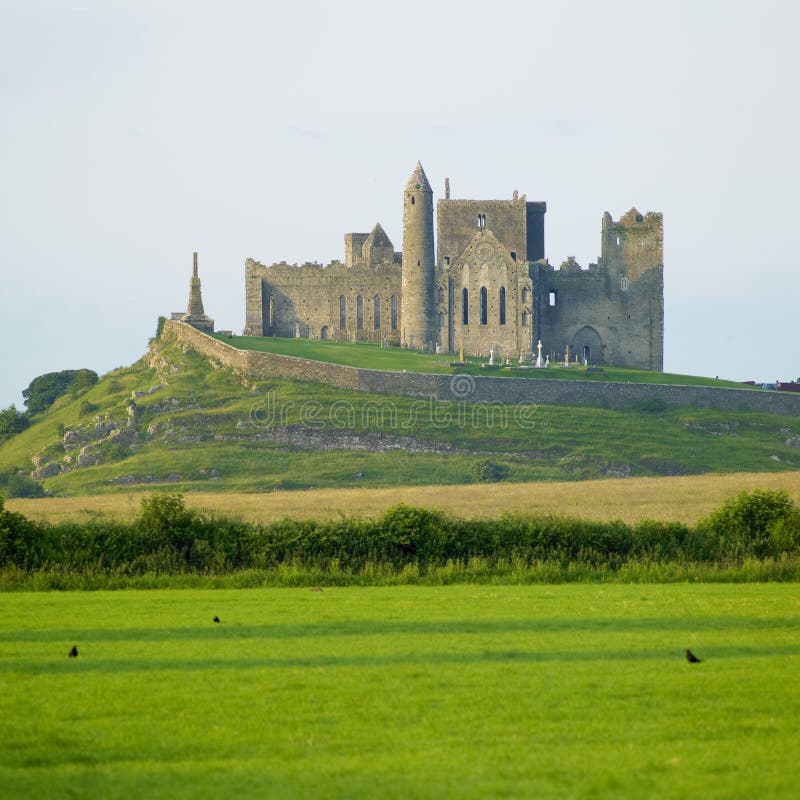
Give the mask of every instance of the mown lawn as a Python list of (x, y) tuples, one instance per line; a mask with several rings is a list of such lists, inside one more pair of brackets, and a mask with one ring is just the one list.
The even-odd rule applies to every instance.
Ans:
[[(800, 738), (796, 737), (800, 700), (800, 596), (795, 585), (617, 585), (405, 587), (364, 589), (46, 593), (4, 595), (0, 650), (0, 797), (104, 797), (387, 797), (623, 797), (786, 798), (795, 794), (800, 770)], [(688, 646), (705, 661), (690, 666), (682, 656)], [(71, 645), (78, 644), (79, 658), (66, 658)]]

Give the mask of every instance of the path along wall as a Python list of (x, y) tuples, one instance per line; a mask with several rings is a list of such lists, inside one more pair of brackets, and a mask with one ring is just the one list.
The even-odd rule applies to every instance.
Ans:
[(740, 411), (756, 411), (783, 415), (800, 416), (800, 394), (742, 389), (654, 384), (636, 384), (536, 378), (510, 378), (394, 372), (358, 368), (275, 354), (239, 350), (180, 322), (169, 320), (165, 324), (163, 338), (172, 338), (192, 348), (217, 363), (231, 368), (244, 377), (261, 380), (277, 377), (322, 382), (341, 388), (360, 391), (472, 402), (520, 404), (595, 406), (616, 409), (626, 409), (638, 402), (656, 399), (664, 401), (669, 407), (693, 407)]

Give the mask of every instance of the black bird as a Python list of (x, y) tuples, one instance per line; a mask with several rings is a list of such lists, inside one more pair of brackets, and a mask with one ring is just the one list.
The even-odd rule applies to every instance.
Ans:
[(219, 617), (215, 615), (213, 618), (213, 622), (216, 623), (220, 623), (220, 619)]
[(685, 651), (686, 658), (689, 663), (701, 663), (702, 660), (693, 654), (691, 650), (687, 649)]
[(78, 651), (77, 646), (73, 646), (69, 652), (67, 657), (74, 658), (78, 656)]

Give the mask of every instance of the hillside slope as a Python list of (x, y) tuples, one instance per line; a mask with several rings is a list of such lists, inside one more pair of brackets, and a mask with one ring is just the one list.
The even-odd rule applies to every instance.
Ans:
[(0, 469), (15, 468), (31, 472), (54, 494), (104, 493), (165, 484), (206, 491), (269, 491), (277, 489), (470, 483), (475, 480), (476, 463), (487, 460), (509, 467), (509, 481), (523, 481), (690, 474), (703, 472), (778, 471), (800, 468), (800, 424), (796, 418), (754, 413), (689, 409), (670, 410), (634, 408), (624, 411), (582, 407), (476, 405), (348, 392), (318, 383), (274, 379), (247, 386), (230, 369), (221, 369), (193, 351), (184, 351), (174, 343), (152, 342), (147, 354), (133, 366), (110, 372), (88, 391), (63, 397), (27, 430), (0, 445)]

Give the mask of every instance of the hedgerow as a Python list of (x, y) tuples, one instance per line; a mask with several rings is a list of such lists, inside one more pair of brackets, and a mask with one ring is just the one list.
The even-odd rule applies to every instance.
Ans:
[(130, 523), (104, 520), (53, 525), (28, 519), (21, 514), (6, 511), (0, 497), (0, 572), (21, 576), (37, 573), (116, 577), (187, 575), (224, 575), (251, 570), (286, 571), (343, 581), (402, 573), (444, 580), (463, 574), (507, 575), (519, 570), (566, 575), (593, 575), (636, 570), (642, 575), (662, 564), (686, 568), (698, 564), (703, 570), (737, 568), (768, 558), (784, 565), (768, 574), (796, 575), (787, 565), (800, 558), (800, 512), (785, 492), (754, 491), (733, 497), (693, 528), (674, 522), (644, 521), (631, 525), (619, 521), (603, 522), (556, 516), (507, 515), (494, 519), (461, 519), (440, 511), (399, 504), (377, 518), (345, 518), (329, 521), (285, 519), (265, 526), (205, 516), (187, 508), (181, 493), (161, 492), (143, 500), (140, 516)]

